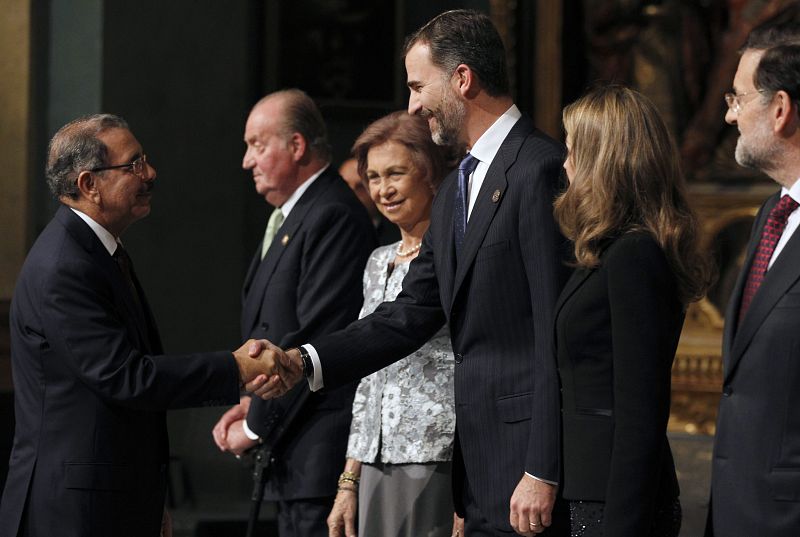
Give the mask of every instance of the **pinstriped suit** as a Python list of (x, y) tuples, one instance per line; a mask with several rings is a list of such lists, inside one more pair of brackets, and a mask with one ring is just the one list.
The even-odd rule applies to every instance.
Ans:
[(485, 518), (500, 531), (509, 531), (509, 499), (525, 471), (549, 481), (559, 481), (559, 393), (553, 345), (553, 306), (567, 274), (562, 263), (564, 243), (551, 214), (563, 157), (563, 147), (535, 129), (529, 119), (523, 117), (515, 124), (491, 162), (468, 223), (460, 259), (455, 258), (453, 242), (453, 212), (457, 175), (454, 171), (444, 182), (433, 204), (431, 224), (418, 257), (412, 263), (402, 291), (394, 302), (381, 305), (375, 313), (332, 335), (310, 342), (319, 353), (326, 389), (377, 370), (413, 352), (448, 321), (456, 357), (455, 378), (457, 437), (454, 470), (455, 498), (458, 504), (465, 475), (475, 503)]

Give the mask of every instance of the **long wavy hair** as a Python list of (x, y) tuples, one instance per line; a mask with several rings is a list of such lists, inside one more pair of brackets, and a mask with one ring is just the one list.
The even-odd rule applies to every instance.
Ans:
[(573, 171), (570, 186), (555, 200), (555, 215), (563, 233), (573, 241), (576, 265), (589, 268), (598, 267), (601, 250), (606, 242), (627, 232), (640, 230), (649, 232), (663, 250), (676, 276), (681, 298), (685, 303), (701, 298), (710, 283), (710, 269), (708, 259), (699, 252), (697, 220), (686, 199), (684, 178), (676, 145), (657, 110), (650, 100), (638, 92), (622, 86), (611, 85), (594, 89), (563, 110), (563, 121), (570, 147), (568, 157)]

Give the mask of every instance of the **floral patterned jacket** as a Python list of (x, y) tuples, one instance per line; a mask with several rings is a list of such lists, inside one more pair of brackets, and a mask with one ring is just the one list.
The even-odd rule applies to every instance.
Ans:
[[(446, 325), (428, 342), (413, 354), (361, 380), (357, 389), (353, 405), (353, 416), (346, 457), (369, 463), (379, 462), (392, 464), (419, 463), (450, 460), (452, 456), (455, 420), (453, 376), (454, 372), (454, 356)], [(372, 253), (366, 267), (363, 280), (365, 301), (359, 317), (368, 316), (381, 302), (394, 300), (401, 290), (403, 281), (410, 263), (396, 264), (390, 272), (398, 243), (380, 247)]]

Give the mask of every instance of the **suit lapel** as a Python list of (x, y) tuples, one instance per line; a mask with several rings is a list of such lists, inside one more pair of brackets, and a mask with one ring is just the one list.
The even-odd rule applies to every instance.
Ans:
[(245, 277), (242, 289), (242, 298), (243, 304), (249, 289), (252, 284), (261, 261), (261, 257), (262, 243), (259, 243), (255, 251)]
[[(129, 286), (116, 263), (98, 237), (86, 223), (69, 208), (62, 205), (57, 212), (56, 216), (75, 240), (84, 248), (95, 264), (99, 266), (108, 274), (117, 296), (122, 297), (122, 303), (127, 313), (123, 321), (132, 326), (134, 334), (138, 336), (137, 346), (144, 351), (150, 351), (152, 342), (148, 330), (148, 321), (145, 317), (145, 312), (137, 306)], [(144, 298), (144, 294), (140, 292), (140, 298)], [(146, 300), (141, 305), (146, 308)], [(140, 289), (138, 282), (133, 283)], [(152, 334), (157, 338), (157, 332)]]
[[(509, 168), (514, 164), (525, 137), (532, 131), (532, 125), (525, 118), (521, 118), (513, 127), (499, 149), (488, 169), (468, 222), (460, 258), (458, 259), (454, 278), (453, 290), (450, 302), (450, 308), (460, 289), (480, 247), (497, 210), (504, 200), (508, 184), (506, 174)], [(455, 199), (455, 191), (452, 195), (450, 214), (450, 242), (452, 247), (452, 209)]]
[(572, 274), (560, 294), (556, 304), (554, 318), (557, 318), (561, 309), (568, 299), (572, 295), (576, 292), (594, 270), (581, 267), (573, 271)]
[(292, 244), (292, 239), (299, 234), (306, 215), (316, 201), (330, 185), (331, 180), (339, 180), (332, 175), (329, 168), (309, 186), (292, 209), (289, 215), (280, 227), (263, 260), (258, 261), (255, 256), (246, 279), (242, 319), (242, 329), (243, 335), (251, 333), (259, 318), (265, 291), (287, 247)]
[(431, 224), (432, 228), (436, 223), (441, 223), (441, 229), (437, 235), (441, 237), (440, 242), (434, 249), (434, 253), (441, 282), (440, 289), (442, 305), (451, 304), (453, 288), (452, 284), (456, 269), (454, 238), (454, 227), (453, 216), (456, 191), (457, 171), (453, 171), (442, 184), (437, 195), (442, 197), (441, 210), (441, 217), (432, 218)]
[[(776, 304), (797, 281), (800, 277), (800, 234), (796, 231), (789, 240), (772, 266), (767, 272), (761, 285), (756, 293), (746, 314), (732, 338), (732, 345), (726, 378), (731, 375), (755, 334), (773, 309)], [(742, 288), (759, 240), (763, 222), (759, 222), (758, 230), (754, 235), (752, 248), (748, 255), (748, 262), (747, 267), (737, 284), (735, 296), (737, 304), (740, 300)], [(765, 204), (762, 214), (764, 220), (777, 202), (778, 197)], [(735, 316), (730, 320), (736, 322)], [(737, 311), (732, 314), (736, 316)]]
[[(760, 238), (760, 233), (764, 223), (764, 219), (769, 212), (762, 209), (758, 218), (754, 222), (743, 265), (733, 289), (726, 311), (723, 335), (723, 357), (724, 373), (726, 377), (732, 369), (732, 349), (738, 330), (738, 318), (743, 290), (748, 276), (749, 269), (753, 261)], [(771, 209), (774, 203), (767, 202)]]

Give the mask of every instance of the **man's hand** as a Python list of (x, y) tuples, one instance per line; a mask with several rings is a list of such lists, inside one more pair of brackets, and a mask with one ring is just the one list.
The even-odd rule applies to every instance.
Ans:
[(287, 353), (267, 340), (249, 340), (249, 356), (261, 360), (267, 360), (273, 365), (272, 376), (267, 382), (261, 383), (254, 393), (263, 399), (271, 399), (285, 394), (303, 378), (303, 363), (298, 349), (290, 349)]
[(453, 527), (451, 535), (453, 537), (464, 537), (465, 534), (464, 529), (464, 518), (459, 517), (457, 513), (453, 513)]
[(162, 517), (162, 522), (161, 526), (160, 537), (172, 537), (173, 535), (172, 521), (171, 516), (165, 505)]
[(250, 439), (245, 433), (243, 428), (244, 420), (238, 420), (231, 424), (231, 425), (228, 429), (226, 437), (227, 443), (227, 447), (226, 451), (230, 452), (238, 457), (251, 448), (257, 445), (259, 441)]
[(524, 473), (522, 478), (512, 494), (510, 505), (510, 524), (517, 533), (529, 537), (542, 532), (552, 524), (551, 512), (554, 506), (557, 487), (531, 477)]
[(229, 451), (230, 447), (227, 439), (228, 431), (232, 424), (245, 419), (249, 410), (251, 400), (251, 396), (242, 396), (239, 404), (232, 407), (226, 412), (222, 416), (212, 430), (212, 434), (215, 443), (221, 451)]
[(270, 378), (276, 371), (274, 356), (271, 353), (251, 354), (252, 344), (256, 341), (251, 339), (246, 342), (238, 349), (233, 354), (239, 369), (239, 373), (240, 379), (247, 391), (257, 393), (262, 391)]

